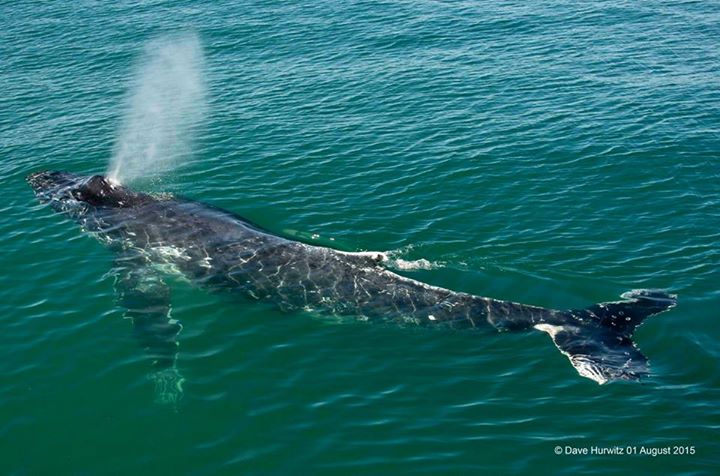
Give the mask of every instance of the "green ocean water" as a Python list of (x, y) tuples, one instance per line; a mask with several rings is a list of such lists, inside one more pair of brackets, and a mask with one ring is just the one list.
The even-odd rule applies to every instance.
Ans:
[[(186, 474), (191, 475), (288, 474), (716, 474), (720, 463), (720, 327), (720, 4), (711, 1), (581, 2), (366, 1), (294, 2), (260, 1), (123, 1), (5, 2), (0, 5), (0, 211), (0, 475)], [(176, 411), (154, 403), (147, 362), (113, 296), (112, 253), (73, 223), (36, 202), (24, 176), (43, 168), (102, 174), (121, 145), (148, 137), (122, 133), (139, 84), (138, 65), (154, 40), (192, 35), (201, 42), (203, 63), (192, 66), (206, 87), (206, 106), (186, 109), (191, 124), (177, 140), (187, 145), (169, 171), (134, 180), (142, 190), (173, 192), (229, 209), (275, 232), (348, 251), (382, 250), (417, 266), (402, 274), (454, 290), (556, 308), (582, 307), (611, 299), (632, 288), (664, 288), (679, 295), (678, 307), (647, 321), (634, 338), (651, 363), (653, 375), (641, 384), (617, 383), (601, 386), (579, 376), (545, 334), (441, 331), (338, 322), (278, 311), (208, 293), (172, 277), (173, 317), (183, 322), (178, 366), (186, 377), (184, 398)], [(597, 447), (634, 451), (681, 447), (695, 454), (599, 455)], [(586, 448), (590, 455), (555, 455), (555, 447)], [(188, 72), (160, 76), (171, 83)]]

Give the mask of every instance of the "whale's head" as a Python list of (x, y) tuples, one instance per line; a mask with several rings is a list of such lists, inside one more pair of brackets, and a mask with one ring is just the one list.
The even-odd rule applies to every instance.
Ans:
[(41, 202), (49, 203), (56, 210), (71, 213), (81, 213), (94, 208), (126, 208), (138, 206), (152, 200), (150, 196), (135, 192), (101, 175), (85, 176), (63, 171), (41, 171), (28, 175), (27, 180)]

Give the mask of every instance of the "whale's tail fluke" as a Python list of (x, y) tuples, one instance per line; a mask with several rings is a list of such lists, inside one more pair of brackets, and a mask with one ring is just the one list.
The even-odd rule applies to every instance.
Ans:
[(657, 290), (633, 290), (620, 296), (626, 301), (602, 303), (580, 310), (567, 311), (565, 320), (558, 325), (546, 324), (537, 324), (534, 328), (548, 333), (560, 351), (567, 356), (580, 375), (602, 384), (614, 380), (638, 380), (648, 375), (648, 366), (647, 359), (637, 348), (632, 338), (635, 329), (648, 317), (664, 311), (676, 305), (676, 296)]

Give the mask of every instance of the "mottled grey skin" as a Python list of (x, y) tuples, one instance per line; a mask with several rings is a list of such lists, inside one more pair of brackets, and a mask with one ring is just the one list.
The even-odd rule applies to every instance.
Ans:
[(112, 185), (99, 175), (91, 178), (73, 198), (87, 199), (105, 190), (106, 196), (117, 195), (119, 189), (125, 197), (125, 203), (85, 208), (74, 214), (85, 230), (98, 233), (100, 238), (119, 250), (136, 250), (153, 262), (172, 264), (192, 281), (205, 286), (239, 292), (250, 298), (271, 301), (284, 310), (306, 309), (322, 313), (423, 324), (445, 324), (459, 328), (482, 326), (490, 323), (500, 327), (529, 328), (548, 319), (553, 313), (546, 309), (484, 298), (427, 285), (384, 269), (381, 254), (349, 253), (290, 240), (270, 233), (231, 213), (196, 202), (174, 198), (158, 198), (128, 191), (122, 187)]
[(169, 294), (161, 280), (149, 271), (149, 264), (169, 264), (198, 285), (240, 293), (252, 299), (272, 302), (285, 311), (303, 310), (362, 319), (456, 328), (494, 327), (500, 330), (524, 330), (534, 328), (548, 332), (582, 375), (602, 383), (614, 379), (635, 379), (646, 373), (646, 359), (635, 348), (629, 336), (644, 318), (674, 305), (674, 297), (658, 291), (639, 291), (626, 295), (629, 301), (602, 304), (580, 311), (559, 311), (456, 292), (426, 284), (394, 273), (384, 268), (382, 254), (349, 253), (303, 243), (272, 234), (229, 212), (196, 202), (170, 197), (161, 198), (135, 192), (100, 176), (82, 177), (64, 172), (41, 172), (29, 175), (28, 180), (40, 199), (49, 202), (55, 209), (71, 216), (119, 252), (119, 292), (121, 302), (138, 323), (144, 315), (157, 315), (143, 332), (148, 350), (162, 348), (162, 343), (174, 345), (175, 331), (157, 323), (169, 305)]

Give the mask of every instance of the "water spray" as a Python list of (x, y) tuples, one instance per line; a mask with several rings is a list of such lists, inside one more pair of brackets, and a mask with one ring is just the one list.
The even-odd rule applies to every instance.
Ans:
[(204, 67), (202, 48), (198, 36), (192, 33), (164, 36), (148, 43), (137, 68), (127, 101), (126, 110), (107, 173), (110, 183), (130, 183), (159, 179), (184, 163), (191, 157), (193, 132), (196, 126), (202, 122), (206, 112), (206, 87), (202, 74)]

